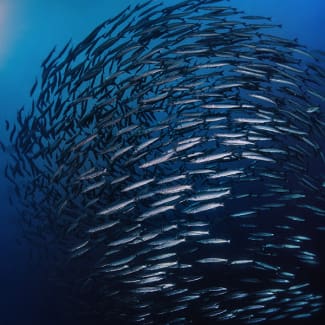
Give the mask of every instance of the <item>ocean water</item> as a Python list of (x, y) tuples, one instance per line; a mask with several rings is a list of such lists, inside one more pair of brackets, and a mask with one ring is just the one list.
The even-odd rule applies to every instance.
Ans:
[[(52, 0), (45, 1), (35, 0), (0, 0), (0, 93), (0, 142), (8, 145), (8, 135), (5, 131), (5, 119), (14, 124), (16, 117), (16, 112), (22, 105), (29, 102), (29, 93), (35, 79), (40, 73), (40, 64), (55, 45), (61, 47), (71, 38), (75, 45), (84, 38), (90, 31), (104, 20), (117, 14), (128, 5), (139, 3), (135, 0), (106, 1), (102, 0), (87, 1), (83, 0), (76, 1)], [(0, 201), (1, 205), (0, 218), (0, 324), (6, 325), (17, 324), (84, 324), (96, 324), (97, 320), (68, 318), (66, 314), (82, 307), (74, 305), (69, 306), (69, 292), (59, 286), (54, 287), (48, 283), (48, 273), (44, 272), (42, 261), (35, 262), (32, 251), (21, 238), (21, 227), (18, 221), (19, 217), (15, 207), (9, 204), (9, 196), (15, 196), (14, 190), (1, 171), (0, 182)], [(310, 49), (317, 49), (325, 51), (325, 21), (324, 17), (325, 3), (320, 0), (230, 0), (222, 3), (234, 6), (250, 15), (263, 15), (272, 17), (272, 23), (283, 24), (278, 34), (290, 39), (296, 38)], [(318, 232), (310, 235), (315, 237), (313, 243), (315, 249), (322, 254), (318, 266), (306, 270), (306, 276), (313, 279), (312, 286), (325, 296), (325, 251), (324, 240)], [(285, 324), (320, 324), (324, 319), (324, 312), (319, 312), (310, 319), (302, 321), (286, 319)], [(0, 171), (4, 170), (8, 156), (0, 151)], [(177, 1), (165, 0), (166, 5), (175, 3)], [(324, 170), (319, 170), (319, 175), (324, 175)], [(283, 324), (279, 321), (273, 321), (274, 324)], [(107, 324), (114, 324), (113, 320)], [(237, 321), (232, 323), (241, 324)]]

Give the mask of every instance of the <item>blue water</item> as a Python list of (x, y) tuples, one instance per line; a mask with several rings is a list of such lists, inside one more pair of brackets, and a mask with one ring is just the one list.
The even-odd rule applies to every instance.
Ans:
[[(0, 41), (4, 40), (0, 53), (0, 141), (5, 141), (7, 136), (4, 131), (4, 120), (14, 120), (16, 110), (23, 104), (28, 102), (30, 88), (40, 70), (39, 65), (54, 45), (63, 46), (71, 37), (76, 44), (87, 35), (90, 30), (109, 17), (117, 13), (130, 3), (134, 3), (138, 1), (124, 0), (115, 1), (101, 0), (49, 0), (45, 1), (37, 0), (0, 0)], [(50, 324), (60, 324), (60, 293), (43, 286), (42, 272), (30, 264), (29, 248), (19, 246), (19, 226), (15, 220), (15, 210), (8, 204), (8, 194), (13, 191), (1, 173), (0, 178), (0, 267), (0, 325), (23, 324), (27, 325)], [(291, 39), (297, 37), (299, 41), (312, 49), (318, 49), (325, 50), (325, 21), (324, 17), (325, 7), (325, 2), (321, 0), (233, 0), (229, 2), (225, 2), (246, 11), (249, 15), (264, 15), (273, 17), (273, 23), (282, 23), (283, 27), (281, 34)], [(1, 156), (0, 163), (0, 170), (4, 168), (5, 162)], [(176, 1), (165, 0), (166, 5)], [(320, 324), (319, 318), (313, 323)]]

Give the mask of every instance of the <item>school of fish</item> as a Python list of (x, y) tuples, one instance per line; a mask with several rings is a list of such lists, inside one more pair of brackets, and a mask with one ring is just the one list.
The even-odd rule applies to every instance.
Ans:
[(184, 324), (236, 320), (251, 324), (283, 319), (307, 319), (321, 311), (324, 305), (323, 293), (312, 284), (312, 273), (323, 263), (324, 249), (318, 246), (313, 234), (323, 235), (325, 230), (325, 144), (324, 92), (325, 70), (322, 66), (324, 52), (310, 51), (296, 40), (282, 38), (281, 29), (269, 17), (248, 15), (221, 0), (184, 0), (169, 6), (155, 1), (148, 1), (128, 7), (116, 16), (103, 22), (76, 46), (70, 40), (61, 50), (54, 47), (42, 64), (42, 73), (32, 86), (30, 106), (20, 108), (15, 123), (5, 121), (11, 148), (5, 174), (16, 190), (12, 202), (20, 213), (24, 239), (34, 244), (38, 254), (47, 256), (55, 279), (74, 289), (74, 299), (80, 300), (83, 313), (96, 316), (108, 323), (113, 320), (133, 324)]

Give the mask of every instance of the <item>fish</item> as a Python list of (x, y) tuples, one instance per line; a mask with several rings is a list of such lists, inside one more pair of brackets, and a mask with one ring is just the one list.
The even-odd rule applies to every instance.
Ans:
[(88, 229), (88, 233), (92, 233), (90, 234), (97, 233), (98, 231), (102, 231), (110, 228), (114, 226), (120, 222), (117, 220), (114, 221), (112, 221), (102, 225), (97, 226), (93, 228)]
[(74, 293), (67, 298), (74, 311), (65, 317), (77, 323), (87, 313), (92, 322), (157, 324), (238, 322), (256, 324), (274, 320), (311, 319), (324, 308), (324, 292), (313, 284), (313, 270), (318, 270), (323, 261), (322, 234), (324, 230), (325, 165), (324, 150), (325, 124), (323, 87), (325, 74), (320, 53), (310, 50), (295, 39), (287, 39), (268, 16), (245, 13), (231, 6), (231, 2), (219, 0), (178, 0), (171, 4), (146, 0), (130, 5), (116, 15), (101, 22), (76, 44), (72, 40), (54, 47), (41, 63), (41, 70), (30, 90), (30, 102), (18, 109), (15, 118), (5, 121), (5, 134), (0, 143), (3, 149), (4, 174), (9, 184), (11, 201), (20, 217), (21, 241), (32, 248), (44, 269), (51, 270), (51, 282)]
[(210, 263), (222, 263), (227, 262), (227, 259), (222, 258), (218, 258), (210, 257), (209, 258), (205, 258), (197, 260), (198, 263), (203, 263), (201, 264)]

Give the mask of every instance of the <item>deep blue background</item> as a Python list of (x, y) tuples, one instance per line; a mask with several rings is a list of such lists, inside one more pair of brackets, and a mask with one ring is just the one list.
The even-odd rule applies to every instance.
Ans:
[[(62, 47), (71, 37), (76, 45), (88, 32), (105, 19), (117, 13), (129, 3), (137, 3), (137, 0), (91, 0), (0, 0), (0, 8), (3, 12), (0, 16), (1, 33), (6, 36), (6, 41), (1, 44), (0, 61), (0, 141), (6, 142), (6, 135), (4, 131), (4, 119), (13, 120), (17, 109), (23, 104), (28, 102), (29, 90), (36, 76), (40, 71), (39, 65), (55, 44)], [(0, 325), (23, 324), (59, 324), (59, 316), (60, 301), (56, 299), (47, 299), (48, 296), (60, 297), (42, 286), (42, 273), (29, 265), (28, 249), (17, 244), (18, 231), (19, 227), (15, 218), (15, 211), (8, 205), (8, 193), (12, 190), (1, 172), (0, 179)], [(320, 49), (325, 50), (325, 0), (233, 0), (228, 3), (246, 11), (249, 15), (264, 15), (273, 17), (273, 22), (283, 24), (282, 35), (291, 38), (298, 37), (299, 41), (313, 49)], [(5, 158), (0, 152), (0, 171), (5, 166)], [(164, 0), (166, 4), (175, 2), (177, 0)], [(5, 12), (5, 7), (10, 8)]]

